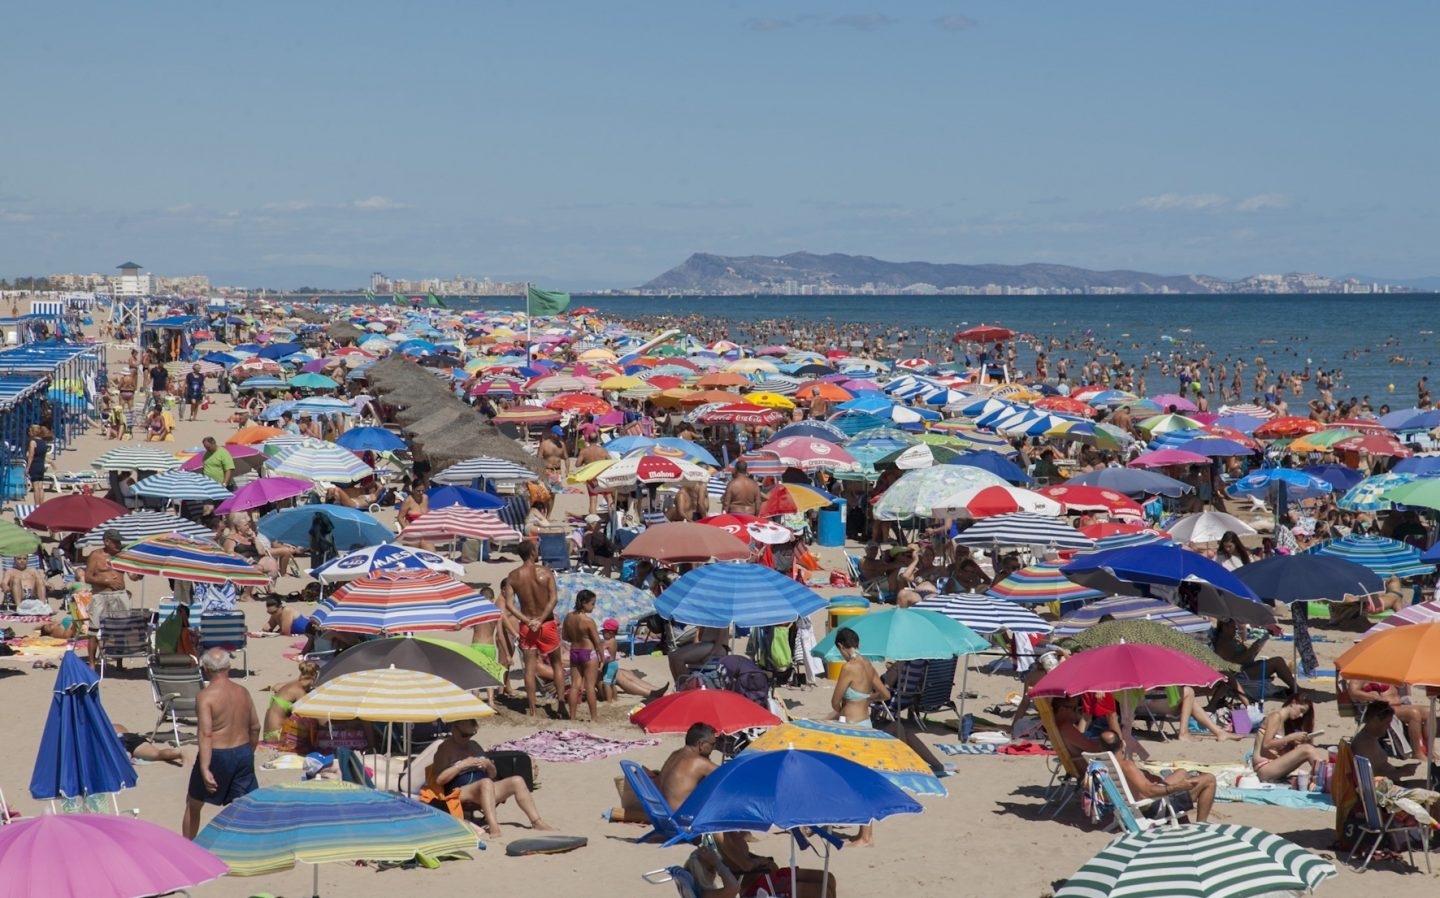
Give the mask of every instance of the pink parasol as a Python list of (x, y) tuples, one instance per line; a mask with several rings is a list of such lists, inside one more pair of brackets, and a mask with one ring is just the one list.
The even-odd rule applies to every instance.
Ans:
[(503, 542), (518, 542), (525, 537), (492, 513), (457, 505), (452, 505), (422, 514), (409, 523), (399, 535), (403, 538), (445, 540), (459, 538), (470, 538)]
[(853, 456), (843, 448), (825, 440), (807, 436), (794, 436), (781, 438), (763, 446), (762, 450), (775, 453), (783, 463), (800, 467), (808, 472), (823, 469), (849, 469), (857, 465)]
[(1120, 643), (1086, 650), (1075, 654), (1043, 677), (1031, 689), (1031, 697), (1073, 696), (1089, 692), (1112, 693), (1135, 689), (1146, 690), (1174, 686), (1208, 687), (1225, 678), (1222, 674), (1186, 654), (1158, 645)]
[(236, 511), (244, 511), (287, 499), (302, 495), (310, 490), (315, 484), (309, 481), (290, 477), (275, 476), (260, 478), (239, 488), (232, 496), (216, 507), (215, 512), (221, 514)]
[(1175, 465), (1209, 465), (1211, 460), (1207, 456), (1189, 451), (1171, 448), (1148, 451), (1136, 456), (1127, 466), (1144, 468), (1163, 467)]

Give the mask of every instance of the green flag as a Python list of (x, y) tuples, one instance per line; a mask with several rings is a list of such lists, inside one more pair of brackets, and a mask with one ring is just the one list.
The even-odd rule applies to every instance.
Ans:
[(401, 296), (397, 293), (392, 293), (392, 302), (397, 305), (403, 306), (407, 302), (404, 297)]
[(374, 292), (366, 290), (365, 294), (366, 300), (372, 303), (376, 301), (376, 296)]
[(427, 306), (435, 308), (448, 308), (443, 300), (442, 300), (432, 292), (427, 293), (426, 302)]
[(527, 285), (527, 310), (529, 314), (541, 317), (559, 315), (568, 308), (570, 301), (570, 294), (565, 292), (549, 291), (541, 290), (531, 285)]

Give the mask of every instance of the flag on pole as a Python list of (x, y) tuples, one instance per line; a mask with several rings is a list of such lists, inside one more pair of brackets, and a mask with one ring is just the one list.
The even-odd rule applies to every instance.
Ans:
[(530, 315), (543, 317), (561, 314), (568, 308), (570, 301), (570, 293), (541, 290), (527, 283), (527, 311)]
[(394, 304), (402, 306), (408, 303), (406, 299), (397, 293), (392, 293), (392, 300)]
[(373, 303), (377, 300), (376, 294), (372, 291), (367, 290), (365, 293), (366, 301)]
[(434, 308), (447, 308), (446, 303), (432, 292), (428, 292), (426, 298), (426, 306)]

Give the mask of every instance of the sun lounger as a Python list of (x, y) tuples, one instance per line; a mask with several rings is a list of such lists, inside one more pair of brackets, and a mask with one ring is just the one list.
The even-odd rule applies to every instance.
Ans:
[(1061, 735), (1050, 699), (1046, 698), (1036, 698), (1033, 703), (1055, 754), (1049, 783), (1046, 788), (1046, 802), (1041, 810), (1054, 805), (1055, 809), (1050, 816), (1055, 818), (1076, 797), (1081, 779), (1081, 772)]
[[(1112, 752), (1083, 753), (1082, 756), (1089, 766), (1098, 766), (1106, 777), (1118, 789), (1117, 820), (1127, 815), (1131, 818), (1130, 823), (1137, 827), (1131, 831), (1138, 832), (1140, 827), (1152, 825), (1139, 823), (1142, 819), (1151, 820), (1150, 814), (1164, 814), (1163, 818), (1153, 825), (1167, 821), (1177, 826), (1179, 822), (1178, 816), (1168, 799), (1158, 798), (1136, 799), (1131, 791), (1115, 756)], [(1126, 808), (1123, 815), (1118, 811), (1121, 807)]]

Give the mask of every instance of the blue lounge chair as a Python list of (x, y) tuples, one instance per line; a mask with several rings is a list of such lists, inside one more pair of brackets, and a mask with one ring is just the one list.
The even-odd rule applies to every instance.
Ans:
[(638, 840), (642, 842), (658, 838), (668, 844), (673, 841), (688, 841), (685, 835), (683, 822), (676, 818), (658, 788), (643, 767), (633, 761), (621, 760), (620, 765), (624, 777), (639, 801), (653, 828)]

